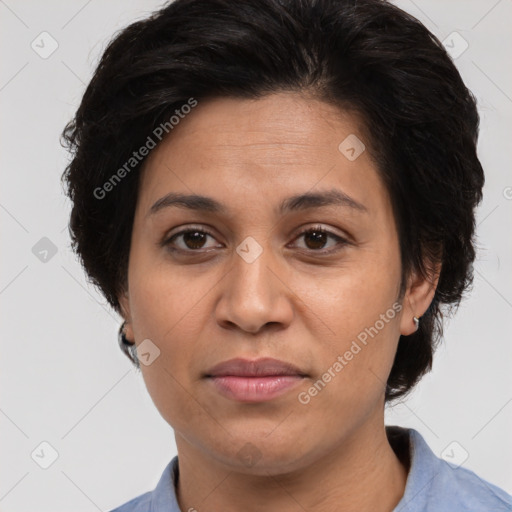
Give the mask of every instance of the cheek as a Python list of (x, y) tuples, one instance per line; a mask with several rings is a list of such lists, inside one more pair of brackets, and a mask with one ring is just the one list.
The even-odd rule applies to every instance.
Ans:
[(210, 287), (206, 286), (204, 281), (187, 267), (172, 266), (162, 255), (155, 256), (150, 254), (135, 256), (131, 262), (130, 285), (130, 304), (136, 340), (147, 338), (160, 340), (161, 344), (172, 345), (172, 341), (180, 332), (180, 338), (187, 337), (183, 330), (190, 329), (194, 330), (200, 320), (198, 316), (202, 301), (207, 294)]
[[(304, 317), (316, 318), (317, 328), (323, 324), (323, 330), (335, 340), (355, 339), (359, 333), (372, 326), (395, 304), (399, 288), (400, 272), (400, 264), (398, 254), (394, 251), (386, 251), (378, 249), (366, 249), (349, 255), (338, 268), (324, 269), (314, 274), (290, 274), (290, 286), (303, 303)], [(397, 311), (392, 309), (385, 320), (394, 320)], [(385, 337), (389, 332), (383, 333)]]
[(206, 408), (201, 405), (201, 401), (194, 397), (194, 390), (186, 380), (186, 374), (180, 375), (177, 371), (180, 366), (173, 354), (166, 351), (150, 366), (141, 368), (145, 386), (156, 408), (164, 420), (177, 432), (187, 433), (192, 430), (191, 425), (209, 425), (210, 430), (215, 426)]
[[(130, 308), (135, 340), (139, 343), (146, 339), (152, 340), (160, 352), (158, 356), (150, 366), (141, 365), (141, 370), (150, 395), (159, 409), (159, 401), (163, 402), (165, 397), (173, 396), (178, 399), (181, 394), (180, 382), (184, 384), (188, 369), (194, 357), (195, 343), (202, 326), (198, 313), (198, 306), (205, 294), (205, 287), (193, 287), (189, 276), (165, 263), (149, 259), (135, 253), (131, 257), (129, 278), (130, 300)], [(186, 403), (177, 404), (176, 400), (164, 400), (170, 406), (186, 407)]]
[(300, 404), (300, 412), (312, 421), (320, 421), (325, 424), (338, 425), (341, 433), (343, 427), (349, 425), (356, 427), (366, 420), (380, 406), (386, 387), (386, 382), (394, 360), (399, 333), (399, 312), (389, 304), (384, 308), (367, 309), (356, 317), (344, 319), (341, 316), (335, 326), (336, 336), (332, 337), (330, 343), (321, 343), (317, 345), (321, 351), (321, 355), (317, 353), (319, 373), (315, 375), (297, 398)]
[[(337, 272), (335, 278), (317, 281), (314, 285), (306, 280), (302, 282), (302, 290), (298, 292), (314, 315), (308, 314), (317, 327), (308, 326), (314, 331), (326, 333), (318, 342), (316, 352), (320, 365), (320, 374), (316, 376), (318, 384), (308, 390), (308, 394), (318, 407), (324, 407), (329, 415), (327, 404), (334, 403), (346, 410), (361, 408), (363, 402), (370, 403), (379, 399), (385, 389), (386, 383), (394, 358), (400, 333), (400, 314), (402, 307), (397, 297), (400, 275), (399, 255), (396, 251), (368, 251)], [(336, 409), (332, 413), (335, 422)], [(301, 286), (297, 280), (296, 286)]]
[(138, 342), (148, 338), (153, 341), (160, 351), (158, 356), (150, 366), (141, 365), (141, 371), (148, 393), (162, 417), (177, 430), (185, 429), (192, 418), (199, 418), (206, 413), (191, 397), (193, 393), (190, 381), (190, 375), (198, 350), (197, 344), (202, 326), (196, 310), (201, 297), (188, 287), (186, 294), (180, 291), (181, 280), (174, 271), (172, 278), (163, 271), (154, 271), (145, 274), (143, 279), (134, 282), (131, 292), (131, 301), (133, 312), (133, 325), (135, 338)]

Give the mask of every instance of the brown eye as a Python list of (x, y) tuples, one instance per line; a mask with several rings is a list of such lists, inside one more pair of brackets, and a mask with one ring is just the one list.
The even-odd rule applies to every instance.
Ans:
[(208, 238), (214, 238), (211, 234), (202, 229), (189, 228), (174, 234), (163, 243), (164, 246), (168, 246), (173, 250), (180, 250), (186, 252), (199, 252), (199, 250), (213, 248), (205, 245)]
[(202, 248), (206, 241), (206, 239), (209, 235), (205, 234), (204, 232), (198, 231), (187, 231), (182, 234), (183, 238), (183, 243), (190, 249), (198, 249)]
[(305, 237), (306, 244), (309, 249), (322, 249), (327, 242), (329, 236), (323, 231), (315, 230), (306, 231), (303, 236)]
[[(296, 239), (304, 239), (304, 247), (299, 247), (310, 251), (327, 254), (328, 253), (335, 252), (343, 247), (343, 246), (348, 245), (348, 241), (341, 237), (321, 227), (315, 227), (302, 231)], [(329, 247), (328, 245), (330, 238), (333, 242)]]

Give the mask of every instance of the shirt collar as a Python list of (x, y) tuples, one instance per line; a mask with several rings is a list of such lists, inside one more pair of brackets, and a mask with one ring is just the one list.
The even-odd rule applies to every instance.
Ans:
[(176, 486), (179, 473), (178, 456), (175, 456), (169, 463), (164, 470), (162, 475), (156, 487), (151, 495), (151, 499), (150, 512), (160, 512), (164, 510), (170, 512), (181, 512), (178, 504), (176, 492)]
[[(433, 484), (433, 481), (439, 472), (439, 465), (444, 462), (436, 457), (419, 432), (414, 429), (408, 429), (396, 426), (386, 426), (386, 432), (394, 449), (405, 437), (408, 442), (408, 456), (410, 465), (403, 497), (392, 512), (407, 512), (411, 511), (420, 512), (427, 509), (428, 503), (429, 492)], [(397, 440), (393, 444), (393, 436)]]

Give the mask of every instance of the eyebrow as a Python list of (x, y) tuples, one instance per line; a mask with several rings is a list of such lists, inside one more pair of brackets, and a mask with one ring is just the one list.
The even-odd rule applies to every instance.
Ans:
[[(362, 204), (352, 198), (345, 193), (338, 189), (332, 189), (320, 192), (309, 192), (289, 197), (282, 201), (277, 210), (279, 214), (284, 214), (314, 208), (329, 206), (338, 206), (347, 207), (360, 212), (367, 213), (368, 209)], [(226, 206), (214, 199), (203, 195), (175, 193), (171, 192), (156, 201), (149, 210), (147, 215), (153, 215), (166, 208), (175, 207), (195, 211), (220, 214), (228, 214), (230, 210)]]

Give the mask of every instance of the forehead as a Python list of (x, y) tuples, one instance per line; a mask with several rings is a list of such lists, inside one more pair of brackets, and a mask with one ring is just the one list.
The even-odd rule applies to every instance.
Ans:
[(213, 150), (243, 153), (253, 150), (259, 154), (259, 158), (264, 158), (266, 151), (258, 151), (258, 144), (265, 150), (275, 149), (274, 153), (293, 158), (297, 153), (293, 145), (299, 146), (301, 151), (316, 156), (315, 152), (337, 148), (342, 135), (358, 134), (360, 138), (366, 138), (362, 134), (363, 124), (359, 115), (350, 113), (335, 106), (299, 93), (282, 92), (255, 99), (221, 98), (208, 99), (199, 103), (190, 114), (186, 115), (173, 130), (161, 146), (177, 146), (181, 143), (209, 147)]
[(359, 116), (324, 102), (295, 93), (279, 93), (256, 99), (216, 98), (199, 103), (147, 157), (140, 183), (139, 202), (145, 212), (167, 192), (176, 191), (183, 193), (215, 196), (221, 201), (248, 207), (252, 204), (268, 202), (270, 198), (294, 195), (317, 188), (326, 189), (339, 188), (362, 203), (375, 201), (372, 195), (385, 194), (375, 166), (367, 151), (363, 151), (355, 160), (348, 159), (340, 149), (346, 141), (359, 141), (368, 147), (369, 141), (365, 140), (364, 127)]

